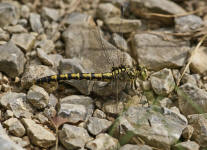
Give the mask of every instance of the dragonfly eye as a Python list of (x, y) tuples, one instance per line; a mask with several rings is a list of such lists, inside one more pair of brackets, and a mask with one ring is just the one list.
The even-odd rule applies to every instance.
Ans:
[(137, 66), (137, 71), (139, 71), (139, 76), (142, 80), (146, 80), (148, 77), (148, 72), (146, 68), (141, 66)]

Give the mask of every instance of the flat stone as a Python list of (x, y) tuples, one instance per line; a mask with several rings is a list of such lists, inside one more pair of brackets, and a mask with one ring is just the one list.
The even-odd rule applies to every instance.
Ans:
[(202, 113), (204, 114), (196, 114), (190, 115), (187, 117), (189, 122), (189, 126), (190, 124), (194, 129), (193, 136), (192, 134), (192, 139), (198, 143), (201, 147), (207, 147), (207, 118), (206, 120), (207, 116), (207, 113)]
[(13, 142), (9, 137), (6, 132), (3, 128), (1, 124), (0, 125), (0, 149), (5, 150), (26, 150), (22, 148), (18, 145)]
[(152, 88), (156, 94), (161, 95), (167, 95), (174, 90), (175, 86), (175, 83), (171, 70), (169, 69), (164, 68), (166, 69), (161, 70), (158, 72), (153, 73), (150, 77), (150, 81), (151, 81)]
[(190, 125), (189, 125), (185, 128), (184, 129), (182, 133), (182, 137), (187, 140), (190, 140), (194, 131), (194, 128)]
[(70, 25), (74, 24), (77, 25), (82, 25), (82, 24), (90, 26), (95, 26), (95, 23), (93, 17), (87, 14), (85, 14), (77, 12), (72, 12), (72, 13), (67, 15), (64, 22), (66, 25)]
[(8, 26), (4, 27), (4, 30), (8, 31), (10, 33), (18, 33), (27, 32), (27, 30), (21, 25), (16, 25), (12, 26)]
[(40, 59), (42, 63), (49, 66), (53, 66), (54, 63), (53, 62), (49, 57), (41, 48), (37, 48), (37, 55)]
[(3, 27), (10, 24), (16, 24), (19, 17), (19, 14), (17, 8), (15, 7), (16, 6), (10, 3), (2, 2), (4, 3), (0, 3), (0, 27)]
[(30, 142), (28, 137), (26, 136), (22, 138), (14, 136), (10, 136), (11, 140), (17, 144), (22, 147), (26, 147), (30, 145)]
[(29, 90), (27, 94), (27, 99), (35, 108), (40, 109), (47, 107), (49, 102), (49, 95), (43, 88), (36, 85), (33, 85)]
[(39, 14), (34, 13), (30, 13), (29, 19), (31, 27), (34, 32), (41, 33), (44, 31), (42, 24), (40, 19), (41, 19)]
[(0, 71), (4, 72), (5, 73), (9, 76), (13, 78), (16, 78), (14, 77), (18, 76), (23, 73), (24, 67), (26, 61), (24, 55), (24, 54), (13, 42), (9, 42), (0, 46)]
[(106, 118), (106, 114), (102, 111), (98, 109), (96, 109), (93, 114), (93, 117), (96, 117), (101, 119), (105, 119)]
[(104, 132), (112, 125), (112, 122), (105, 119), (101, 119), (94, 117), (90, 117), (88, 121), (87, 128), (90, 133), (94, 135), (98, 135), (99, 133)]
[(127, 144), (123, 146), (119, 149), (122, 150), (153, 150), (150, 146), (146, 145), (137, 145)]
[(13, 34), (11, 40), (13, 42), (21, 48), (26, 52), (30, 51), (33, 47), (35, 42), (36, 36), (35, 34), (29, 33), (22, 33), (18, 34)]
[(32, 144), (36, 145), (43, 148), (48, 148), (55, 144), (56, 139), (55, 135), (46, 129), (44, 128), (40, 125), (35, 123), (33, 120), (24, 118), (22, 120), (24, 125), (27, 130), (27, 135), (28, 135), (30, 139)]
[(72, 125), (66, 124), (64, 124), (62, 130), (59, 131), (59, 137), (60, 141), (67, 150), (82, 148), (85, 146), (86, 142), (91, 141), (93, 138), (89, 136), (88, 132), (84, 128), (78, 127)]
[(129, 33), (139, 29), (140, 26), (141, 28), (141, 21), (137, 19), (124, 19), (116, 17), (112, 18), (109, 18), (105, 20), (105, 22), (107, 26), (112, 32), (125, 33)]
[(175, 31), (180, 33), (180, 32), (184, 33), (188, 32), (192, 32), (198, 29), (202, 26), (204, 25), (204, 23), (200, 17), (195, 15), (186, 15), (188, 16), (176, 17), (175, 18)]
[(0, 40), (3, 41), (7, 41), (11, 38), (10, 37), (9, 33), (5, 31), (1, 28), (0, 29)]
[(49, 19), (54, 21), (58, 21), (58, 20), (60, 17), (60, 13), (58, 9), (49, 8), (45, 7), (43, 7), (42, 12), (42, 16), (46, 18), (50, 18)]
[(207, 48), (205, 47), (199, 47), (196, 51), (192, 56), (190, 67), (191, 70), (196, 73), (202, 74), (207, 72), (207, 61), (206, 63), (207, 56), (206, 51), (207, 53)]
[(60, 105), (58, 113), (60, 116), (64, 116), (64, 118), (67, 118), (68, 122), (75, 123), (82, 121), (86, 121), (90, 115), (91, 117), (94, 109), (93, 100), (89, 97), (85, 96), (81, 96), (73, 95), (72, 96), (68, 96), (60, 100)]
[(117, 47), (121, 50), (126, 51), (124, 52), (128, 52), (129, 51), (127, 43), (125, 39), (121, 36), (119, 34), (113, 33), (112, 37), (113, 41), (113, 42), (116, 46)]
[(120, 17), (121, 16), (121, 12), (120, 9), (113, 5), (114, 4), (108, 3), (100, 3), (97, 8), (97, 16), (103, 20), (110, 18), (116, 17)]
[(183, 114), (188, 115), (200, 113), (207, 112), (207, 92), (203, 89), (201, 89), (196, 86), (189, 83), (187, 83), (179, 87), (179, 89), (177, 91), (178, 96), (178, 100), (179, 108)]
[(119, 144), (118, 140), (105, 133), (105, 134), (102, 133), (100, 134), (97, 136), (96, 135), (96, 139), (93, 140), (88, 142), (86, 145), (86, 149), (87, 148), (91, 150), (96, 150), (111, 149), (117, 149), (119, 148)]
[[(188, 56), (188, 52), (190, 51), (189, 43), (188, 42), (168, 41), (163, 40), (161, 37), (153, 34), (145, 33), (141, 33), (139, 34), (135, 34), (132, 40), (132, 50), (135, 58), (140, 66), (144, 66), (148, 69), (151, 69), (157, 71), (164, 68), (178, 68), (182, 66), (184, 66), (186, 60)], [(171, 35), (166, 37), (167, 38), (172, 39)]]
[(17, 119), (15, 118), (11, 118), (3, 122), (6, 127), (8, 128), (9, 132), (15, 136), (20, 137), (22, 137), (25, 133), (25, 129), (21, 122)]
[[(182, 131), (187, 125), (187, 119), (182, 115), (174, 112), (166, 108), (154, 107), (145, 107), (147, 108), (141, 107), (129, 107), (119, 118), (120, 126), (115, 128), (121, 128), (117, 131), (120, 131), (122, 136), (127, 135), (128, 131), (132, 132), (134, 138), (137, 137), (141, 138), (145, 143), (147, 145), (157, 148), (161, 149), (170, 150), (171, 145), (172, 145), (177, 141), (179, 140), (182, 133)], [(134, 140), (128, 140), (130, 141), (128, 142), (132, 141)]]
[(187, 142), (182, 142), (177, 144), (173, 146), (173, 150), (181, 150), (179, 149), (186, 150), (199, 150), (200, 147), (196, 142), (192, 141), (185, 141)]

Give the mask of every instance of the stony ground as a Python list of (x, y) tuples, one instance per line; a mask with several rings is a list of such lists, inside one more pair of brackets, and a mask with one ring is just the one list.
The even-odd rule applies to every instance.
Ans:
[[(203, 0), (101, 0), (46, 0), (30, 0), (8, 1), (1, 0), (0, 5), (0, 141), (0, 150), (47, 150), (73, 150), (77, 149), (82, 150), (86, 149), (93, 150), (112, 150), (116, 149), (125, 150), (207, 150), (207, 142), (207, 50), (205, 37), (207, 29), (207, 2)], [(33, 81), (41, 77), (62, 73), (94, 72), (98, 73), (111, 71), (113, 66), (125, 65), (130, 66), (137, 64), (148, 69), (149, 76), (147, 80), (138, 79), (136, 83), (137, 89), (131, 88), (130, 83), (118, 81), (109, 82), (85, 81), (70, 81), (58, 83), (47, 83), (35, 85)]]

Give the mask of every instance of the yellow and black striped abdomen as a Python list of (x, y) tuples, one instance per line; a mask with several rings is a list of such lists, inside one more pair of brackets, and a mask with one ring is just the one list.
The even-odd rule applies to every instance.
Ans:
[(109, 73), (71, 73), (56, 75), (48, 76), (41, 78), (40, 78), (36, 80), (37, 85), (39, 83), (52, 82), (68, 80), (88, 80), (105, 81), (109, 81), (113, 80), (114, 76), (113, 77), (113, 73), (107, 72)]

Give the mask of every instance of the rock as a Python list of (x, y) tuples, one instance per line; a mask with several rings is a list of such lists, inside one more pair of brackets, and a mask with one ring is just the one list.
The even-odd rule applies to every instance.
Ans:
[(102, 111), (98, 109), (96, 109), (93, 114), (93, 117), (96, 117), (101, 119), (105, 119), (106, 118), (106, 114)]
[(54, 63), (53, 62), (49, 57), (41, 48), (37, 48), (37, 56), (39, 57), (43, 64), (50, 66), (53, 66)]
[(152, 88), (156, 94), (161, 95), (167, 95), (173, 91), (175, 87), (175, 83), (172, 73), (170, 69), (166, 69), (166, 68), (158, 72), (153, 73), (150, 77), (150, 81), (151, 81)]
[(28, 18), (30, 14), (30, 8), (26, 5), (22, 5), (20, 12), (21, 16), (24, 18)]
[(105, 113), (113, 115), (117, 115), (122, 112), (123, 112), (124, 108), (124, 103), (121, 101), (117, 102), (116, 100), (112, 100), (105, 102), (103, 105), (102, 109)]
[(167, 98), (163, 98), (163, 99), (159, 101), (161, 107), (165, 107), (169, 108), (173, 103), (172, 100), (166, 97)]
[(17, 144), (22, 147), (26, 147), (30, 145), (30, 142), (28, 137), (26, 136), (22, 138), (17, 137), (13, 136), (10, 136), (11, 140), (15, 142)]
[(3, 41), (8, 41), (10, 37), (8, 32), (4, 31), (1, 27), (0, 29), (0, 40)]
[(187, 140), (190, 140), (194, 131), (194, 129), (191, 125), (187, 125), (189, 126), (186, 126), (186, 129), (185, 127), (182, 133), (182, 137)]
[[(123, 136), (128, 136), (130, 130), (130, 135), (133, 135), (134, 138), (138, 137), (142, 139), (145, 144), (153, 147), (161, 149), (170, 150), (171, 145), (172, 145), (177, 141), (179, 140), (182, 133), (182, 131), (187, 125), (187, 119), (182, 115), (174, 112), (166, 108), (162, 108), (153, 106), (151, 107), (130, 107), (121, 115), (117, 121), (121, 122), (118, 128), (118, 125), (114, 131), (119, 128), (120, 133)], [(132, 140), (128, 139), (129, 143)]]
[(71, 24), (76, 25), (84, 25), (82, 24), (90, 26), (95, 26), (95, 23), (93, 17), (89, 15), (77, 12), (72, 12), (72, 13), (67, 15), (64, 22), (66, 25), (73, 25)]
[(207, 48), (205, 47), (199, 47), (192, 56), (191, 59), (190, 69), (195, 73), (202, 74), (207, 72), (207, 63), (206, 61), (207, 57), (207, 53), (206, 55)]
[(207, 131), (206, 133), (207, 127), (207, 118), (206, 120), (207, 113), (203, 113), (205, 114), (196, 114), (190, 115), (187, 117), (189, 122), (189, 126), (190, 124), (194, 129), (193, 136), (192, 134), (192, 139), (198, 143), (201, 147), (207, 147)]
[(182, 81), (183, 84), (188, 83), (192, 84), (193, 85), (197, 86), (197, 81), (195, 77), (195, 76), (188, 74), (184, 74), (184, 75), (181, 81)]
[(12, 43), (14, 42), (9, 42), (0, 46), (0, 71), (4, 72), (5, 73), (9, 76), (13, 78), (16, 78), (14, 77), (18, 76), (23, 73), (24, 66), (26, 61), (24, 55), (24, 53), (17, 47)]
[(177, 144), (173, 146), (173, 150), (182, 150), (180, 149), (185, 150), (199, 150), (199, 146), (200, 147), (196, 142), (192, 141), (185, 141), (187, 142), (182, 142)]
[(16, 25), (12, 26), (8, 26), (4, 27), (4, 30), (8, 31), (10, 33), (16, 33), (27, 32), (27, 30), (21, 25)]
[(99, 133), (104, 132), (112, 125), (112, 122), (105, 119), (101, 119), (94, 117), (90, 117), (88, 121), (87, 128), (90, 133), (94, 135), (98, 135)]
[(150, 146), (144, 145), (137, 145), (127, 144), (123, 146), (119, 149), (122, 150), (153, 150)]
[(53, 21), (58, 21), (58, 20), (60, 17), (60, 13), (58, 9), (56, 9), (44, 7), (42, 10), (42, 16), (49, 19)]
[(20, 47), (26, 52), (30, 51), (32, 48), (33, 48), (36, 37), (36, 35), (31, 33), (21, 33), (17, 34), (13, 34), (11, 40), (11, 41)]
[(40, 15), (35, 13), (31, 13), (30, 16), (29, 20), (30, 22), (31, 27), (34, 32), (41, 33), (44, 31), (40, 18)]
[(36, 145), (43, 148), (47, 148), (50, 147), (55, 144), (56, 139), (55, 135), (46, 129), (44, 128), (40, 125), (36, 124), (33, 120), (24, 118), (22, 120), (24, 125), (27, 130), (27, 135), (28, 135), (30, 139), (32, 144)]
[(1, 125), (0, 123), (0, 149), (3, 150), (26, 150), (22, 148), (18, 145), (13, 142), (6, 133), (6, 132)]
[(87, 148), (91, 150), (102, 150), (117, 149), (119, 148), (119, 144), (118, 140), (112, 137), (105, 133), (106, 134), (103, 133), (99, 134), (97, 137), (96, 135), (96, 139), (93, 140), (88, 142), (86, 145), (86, 149)]
[(178, 96), (178, 100), (179, 108), (183, 114), (187, 115), (200, 113), (207, 112), (207, 92), (205, 90), (201, 89), (196, 86), (189, 83), (187, 83), (179, 87), (179, 89), (177, 91)]
[(48, 119), (48, 118), (41, 113), (39, 113), (35, 115), (35, 118), (37, 118), (41, 124), (47, 124), (49, 120)]
[(56, 107), (56, 106), (59, 101), (57, 97), (56, 97), (52, 94), (50, 94), (49, 97), (49, 105), (48, 103), (49, 107)]
[(93, 139), (93, 138), (89, 136), (88, 132), (84, 128), (78, 127), (72, 125), (66, 124), (64, 124), (62, 130), (59, 131), (59, 138), (64, 147), (68, 150), (76, 149), (81, 148), (83, 148), (85, 146), (86, 142), (87, 142)]
[(16, 7), (10, 3), (7, 3), (3, 2), (5, 3), (0, 3), (0, 27), (3, 27), (10, 24), (14, 24), (12, 25), (16, 24), (19, 17), (19, 13)]
[(148, 19), (153, 20), (161, 21), (168, 24), (173, 22), (172, 18), (162, 17), (152, 15), (149, 13), (169, 14), (174, 15), (179, 14), (183, 14), (187, 12), (181, 7), (175, 3), (171, 1), (167, 0), (158, 0), (160, 1), (154, 0), (130, 0), (129, 7), (130, 7), (130, 11), (134, 14), (139, 17), (143, 17)]
[(113, 4), (109, 3), (102, 3), (98, 5), (97, 9), (96, 13), (97, 11), (97, 17), (101, 18), (103, 20), (110, 18), (116, 17), (120, 17), (121, 16), (121, 12), (119, 8), (115, 7)]
[(121, 36), (119, 34), (113, 33), (112, 37), (113, 41), (113, 42), (116, 46), (118, 48), (126, 52), (130, 51), (128, 50), (128, 46), (126, 40)]
[(47, 107), (49, 102), (49, 95), (43, 88), (36, 85), (33, 85), (29, 90), (27, 94), (27, 99), (35, 108), (40, 109)]
[[(157, 71), (164, 68), (177, 68), (183, 66), (184, 66), (186, 60), (188, 56), (188, 53), (190, 49), (189, 44), (188, 42), (176, 41), (165, 41), (160, 37), (159, 36), (147, 33), (141, 33), (139, 34), (135, 34), (132, 40), (131, 44), (132, 48), (132, 52), (135, 58), (140, 66), (144, 66), (148, 69), (156, 70)], [(172, 39), (172, 37), (166, 35), (168, 39)]]
[(63, 116), (68, 119), (68, 122), (72, 123), (76, 123), (82, 121), (86, 121), (90, 115), (91, 117), (94, 109), (93, 100), (89, 97), (85, 96), (81, 96), (73, 95), (72, 96), (68, 96), (60, 100), (60, 105), (58, 113), (58, 115)]
[(60, 61), (63, 60), (63, 56), (59, 54), (52, 54), (48, 55), (48, 56), (51, 61), (52, 59), (53, 65), (55, 68), (59, 68)]
[(106, 19), (105, 24), (106, 22), (107, 27), (113, 32), (124, 33), (128, 33), (138, 30), (141, 26), (141, 21), (137, 19), (124, 19), (116, 17), (114, 18), (110, 18)]
[(37, 40), (36, 40), (35, 44), (35, 48), (40, 48), (47, 54), (52, 52), (53, 50), (54, 52), (55, 47), (54, 42), (51, 40), (47, 39), (46, 35), (45, 34), (41, 35), (40, 37), (37, 37), (41, 39)]
[(203, 24), (204, 26), (204, 23), (200, 17), (195, 15), (186, 15), (188, 16), (175, 17), (175, 31), (180, 33), (180, 32), (184, 33), (188, 32), (192, 32), (196, 30), (197, 29), (199, 29)]
[(22, 93), (8, 92), (6, 93), (4, 93), (0, 98), (0, 102), (1, 106), (2, 106), (6, 109), (11, 109), (15, 117), (19, 118), (20, 117), (31, 117), (32, 113), (31, 115), (28, 105), (26, 103), (26, 94)]
[(13, 117), (14, 115), (14, 113), (10, 110), (6, 110), (6, 112), (4, 114), (5, 118), (8, 119)]
[(20, 137), (22, 137), (25, 133), (25, 129), (21, 122), (17, 119), (15, 118), (11, 118), (9, 119), (5, 121), (4, 120), (4, 125), (8, 128), (9, 132), (15, 136)]
[[(27, 67), (22, 77), (21, 82), (21, 83), (24, 88), (29, 88), (33, 83), (33, 81), (39, 78), (47, 76), (54, 75), (57, 73), (55, 72), (48, 67), (43, 65), (31, 65)], [(55, 90), (57, 87), (57, 83), (53, 83), (53, 85), (51, 82), (50, 86), (52, 86), (51, 89)], [(47, 88), (49, 88), (48, 85)]]

